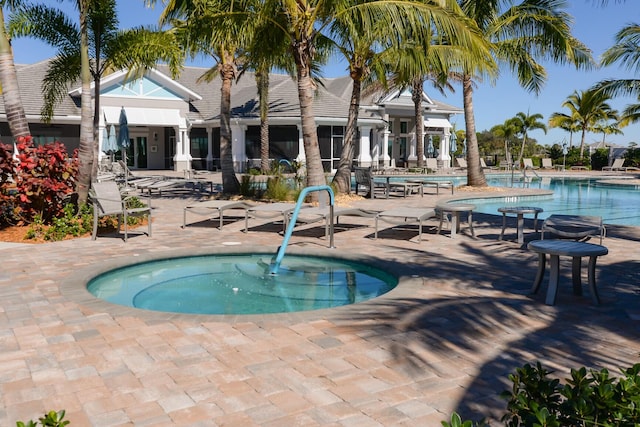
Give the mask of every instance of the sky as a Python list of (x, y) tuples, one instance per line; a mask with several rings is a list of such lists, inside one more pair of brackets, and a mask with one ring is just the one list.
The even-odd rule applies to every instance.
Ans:
[[(615, 66), (587, 71), (577, 70), (567, 65), (544, 64), (549, 78), (538, 97), (521, 88), (508, 70), (503, 70), (496, 84), (482, 83), (475, 90), (473, 99), (477, 132), (488, 130), (521, 112), (528, 114), (541, 114), (545, 123), (553, 112), (569, 113), (561, 104), (574, 92), (586, 90), (598, 81), (609, 78), (634, 78), (633, 73)], [(600, 6), (597, 0), (568, 0), (566, 12), (574, 17), (573, 34), (592, 50), (594, 58), (598, 60), (603, 52), (614, 43), (615, 34), (624, 26), (633, 23), (640, 23), (640, 9), (636, 0), (628, 0), (621, 4), (617, 1), (609, 1), (606, 7)], [(157, 0), (155, 9), (145, 9), (144, 0), (117, 0), (120, 28), (157, 24), (163, 1)], [(48, 45), (29, 39), (17, 39), (13, 41), (15, 63), (30, 64), (52, 57), (55, 53)], [(569, 142), (569, 134), (559, 129), (549, 129), (546, 134), (541, 130), (532, 131), (529, 138), (535, 138), (541, 145), (551, 145), (555, 143)], [(606, 142), (626, 146), (631, 142), (640, 143), (640, 123), (622, 128), (624, 135), (606, 135)], [(462, 87), (456, 87), (454, 93), (441, 94), (428, 85), (424, 87), (429, 96), (462, 109)], [(324, 77), (340, 77), (347, 74), (345, 62), (334, 60), (324, 68)], [(617, 98), (610, 102), (611, 106), (619, 111), (634, 100), (630, 98)], [(464, 118), (461, 114), (453, 117), (451, 121), (459, 129), (464, 129)], [(203, 58), (199, 58), (187, 64), (206, 67), (214, 65)], [(587, 134), (586, 144), (602, 141), (602, 134)], [(75, 11), (70, 7), (71, 2), (64, 2), (57, 6), (69, 12), (70, 16), (75, 16)], [(580, 144), (580, 134), (573, 134), (573, 145)]]

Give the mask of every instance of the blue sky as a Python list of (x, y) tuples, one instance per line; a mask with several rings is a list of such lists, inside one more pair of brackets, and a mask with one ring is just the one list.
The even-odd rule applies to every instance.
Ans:
[[(481, 84), (475, 89), (474, 104), (477, 131), (487, 130), (522, 112), (531, 114), (538, 113), (543, 114), (545, 123), (553, 112), (569, 112), (560, 105), (575, 90), (586, 90), (598, 81), (607, 78), (630, 78), (634, 75), (626, 70), (613, 67), (588, 71), (578, 71), (570, 67), (547, 64), (548, 80), (541, 94), (537, 97), (521, 88), (506, 69), (493, 87), (488, 83)], [(599, 6), (595, 0), (569, 0), (567, 12), (574, 17), (573, 34), (591, 49), (596, 60), (613, 43), (615, 33), (625, 25), (640, 21), (640, 10), (637, 5), (637, 0), (628, 0), (621, 5), (616, 1), (609, 1), (606, 7)], [(143, 0), (117, 0), (121, 28), (143, 25), (155, 24), (161, 9), (162, 1), (158, 0), (155, 10), (145, 9)], [(55, 53), (47, 45), (27, 39), (18, 39), (13, 42), (16, 63), (32, 63), (49, 58)], [(607, 136), (605, 141), (626, 146), (630, 142), (640, 143), (640, 123), (623, 128), (624, 135)], [(550, 130), (546, 135), (541, 131), (534, 131), (530, 136), (542, 144), (560, 143), (564, 140), (569, 141), (569, 134), (557, 129)], [(462, 104), (461, 88), (457, 87), (455, 93), (442, 95), (427, 85), (426, 90), (431, 97), (461, 108)], [(325, 77), (336, 77), (345, 75), (346, 64), (335, 60), (324, 69)], [(619, 98), (612, 101), (610, 105), (621, 111), (632, 99)], [(460, 115), (452, 119), (458, 129), (464, 128), (464, 117)], [(602, 140), (602, 135), (588, 134), (585, 142), (590, 143)], [(74, 14), (69, 2), (64, 2), (59, 6)], [(197, 60), (192, 65), (205, 66), (211, 65), (203, 60)], [(573, 143), (579, 144), (580, 135), (573, 135)]]

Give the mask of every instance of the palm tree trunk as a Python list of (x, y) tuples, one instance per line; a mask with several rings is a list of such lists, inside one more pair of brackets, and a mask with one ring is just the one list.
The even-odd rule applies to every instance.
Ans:
[(30, 130), (21, 99), (17, 76), (11, 45), (6, 32), (3, 8), (0, 5), (0, 83), (2, 87), (2, 94), (9, 127), (12, 135), (14, 139), (30, 135)]
[(235, 74), (235, 70), (231, 62), (233, 60), (227, 52), (222, 52), (226, 57), (220, 67), (220, 74), (222, 82), (221, 89), (220, 131), (220, 146), (223, 194), (237, 194), (239, 191), (239, 182), (235, 174), (233, 161), (230, 122), (231, 87)]
[[(304, 145), (306, 161), (307, 182), (307, 186), (313, 186), (326, 185), (326, 182), (322, 165), (315, 120), (313, 108), (313, 103), (315, 91), (315, 86), (310, 75), (311, 65), (311, 55), (304, 47), (305, 43), (300, 43), (294, 50), (297, 72), (297, 83)], [(313, 201), (318, 201), (318, 193), (311, 193), (310, 196)]]
[(580, 147), (580, 161), (582, 160), (583, 156), (585, 142), (586, 134), (586, 127), (583, 127), (582, 131)]
[(424, 165), (424, 127), (422, 109), (422, 97), (424, 81), (422, 77), (417, 79), (413, 83), (413, 91), (412, 96), (414, 104), (415, 128), (416, 149), (417, 163), (417, 168), (422, 168)]
[(88, 5), (86, 0), (79, 1), (80, 12), (81, 74), (82, 85), (80, 141), (78, 150), (79, 166), (77, 185), (78, 199), (81, 204), (86, 203), (91, 180), (92, 163), (94, 150), (93, 143), (93, 119), (91, 99), (91, 77), (88, 50), (88, 34), (87, 23)]
[(351, 169), (357, 131), (357, 125), (359, 114), (359, 110), (361, 95), (361, 86), (362, 70), (358, 71), (353, 71), (351, 75), (353, 83), (347, 122), (341, 155), (337, 170), (333, 180), (335, 187), (339, 193), (349, 194), (351, 190)]
[(475, 121), (473, 107), (473, 94), (472, 81), (470, 75), (464, 75), (462, 84), (463, 90), (463, 103), (465, 119), (467, 148), (467, 185), (477, 187), (487, 186), (486, 178), (480, 164), (479, 151), (475, 125)]
[[(94, 79), (94, 87), (95, 93), (94, 100), (93, 133), (93, 148), (93, 159), (91, 175), (93, 181), (97, 178), (99, 162), (100, 147), (99, 146), (99, 136), (100, 104), (100, 76), (95, 75), (93, 81)], [(97, 70), (100, 64), (96, 64)]]
[(524, 153), (524, 151), (527, 139), (527, 135), (525, 132), (523, 135), (523, 140), (521, 145), (521, 149), (519, 154), (518, 163), (519, 166), (522, 165), (522, 161)]
[(269, 75), (268, 70), (259, 69), (255, 73), (260, 105), (260, 148), (261, 168), (262, 174), (267, 174), (270, 168), (269, 161), (269, 119), (268, 115), (269, 103)]

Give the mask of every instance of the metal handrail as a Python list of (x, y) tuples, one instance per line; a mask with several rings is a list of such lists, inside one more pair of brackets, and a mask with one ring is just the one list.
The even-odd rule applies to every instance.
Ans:
[(297, 220), (298, 215), (303, 204), (307, 194), (311, 192), (327, 191), (329, 195), (330, 208), (329, 215), (330, 220), (329, 231), (330, 242), (329, 247), (334, 249), (334, 211), (335, 197), (333, 191), (329, 185), (322, 185), (320, 186), (313, 186), (302, 189), (290, 219), (281, 245), (278, 250), (275, 260), (271, 264), (269, 273), (273, 275), (277, 274), (281, 263)]

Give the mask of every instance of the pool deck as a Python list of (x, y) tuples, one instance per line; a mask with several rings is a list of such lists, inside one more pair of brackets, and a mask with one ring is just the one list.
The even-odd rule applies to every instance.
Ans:
[[(8, 426), (41, 416), (45, 411), (65, 409), (72, 426), (437, 426), (455, 410), (468, 418), (498, 420), (506, 407), (498, 393), (510, 387), (506, 376), (525, 363), (538, 361), (564, 379), (571, 367), (609, 368), (612, 374), (639, 361), (640, 347), (640, 227), (609, 226), (604, 243), (610, 254), (598, 259), (597, 276), (602, 305), (593, 306), (587, 288), (581, 298), (572, 295), (570, 259), (561, 258), (560, 290), (555, 306), (545, 306), (546, 278), (538, 295), (528, 296), (537, 268), (538, 255), (526, 250), (526, 242), (537, 238), (528, 219), (524, 246), (516, 244), (513, 218), (503, 240), (499, 242), (501, 215), (474, 214), (475, 240), (464, 226), (455, 239), (435, 231), (439, 222), (428, 220), (419, 244), (415, 224), (405, 229), (382, 223), (378, 240), (374, 240), (373, 218), (343, 217), (335, 235), (335, 249), (328, 249), (322, 222), (298, 228), (291, 238), (291, 250), (335, 254), (356, 254), (383, 260), (402, 277), (402, 284), (388, 295), (362, 305), (294, 314), (251, 316), (189, 316), (121, 309), (93, 299), (78, 284), (85, 274), (109, 264), (193, 251), (249, 250), (262, 247), (277, 251), (282, 226), (267, 219), (250, 219), (248, 234), (243, 233), (244, 214), (227, 221), (220, 231), (216, 221), (198, 221), (181, 229), (184, 206), (200, 199), (190, 194), (166, 193), (153, 197), (154, 214), (153, 237), (131, 235), (127, 243), (115, 235), (100, 235), (96, 242), (87, 238), (37, 245), (0, 243), (0, 394), (0, 425)], [(431, 207), (451, 194), (434, 195), (426, 188), (425, 196), (353, 201), (351, 206), (382, 210), (400, 206)], [(468, 195), (458, 191), (453, 197)]]

